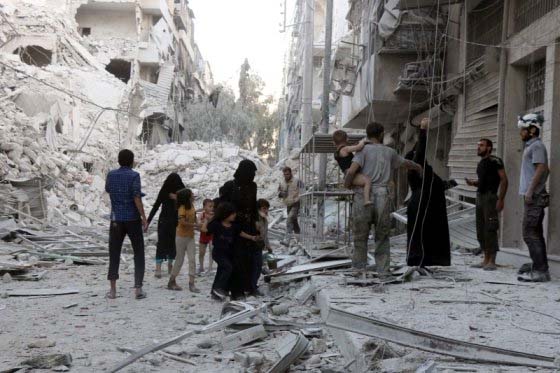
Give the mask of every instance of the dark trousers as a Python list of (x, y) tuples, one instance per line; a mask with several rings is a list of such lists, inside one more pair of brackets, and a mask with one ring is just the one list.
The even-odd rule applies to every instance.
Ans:
[(250, 254), (251, 266), (250, 270), (251, 276), (251, 287), (250, 291), (255, 292), (258, 287), (258, 281), (260, 277), (262, 272), (263, 260), (263, 255), (262, 250), (258, 249), (252, 251)]
[(252, 262), (251, 257), (252, 253), (255, 249), (254, 246), (254, 242), (238, 237), (236, 240), (234, 247), (233, 268), (233, 272), (230, 281), (231, 297), (237, 298), (243, 296), (245, 292), (251, 292), (252, 288), (252, 281), (251, 272)]
[(298, 218), (300, 206), (299, 202), (294, 204), (290, 206), (287, 206), (287, 218), (286, 227), (288, 237), (291, 233), (300, 234), (300, 227), (298, 222)]
[(145, 269), (144, 242), (143, 237), (143, 233), (141, 221), (137, 221), (130, 221), (122, 222), (112, 221), (110, 225), (109, 240), (109, 265), (108, 280), (115, 280), (119, 279), (119, 269), (122, 246), (125, 236), (129, 237), (134, 253), (134, 277), (135, 281), (134, 288), (142, 288)]
[(212, 256), (213, 260), (217, 263), (217, 269), (212, 287), (212, 289), (218, 289), (227, 292), (230, 286), (230, 281), (232, 274), (233, 270), (233, 266), (232, 259), (230, 254), (226, 253), (222, 250), (214, 248), (212, 252)]
[(487, 192), (485, 193), (478, 193), (476, 203), (476, 220), (477, 238), (481, 248), (487, 255), (495, 255), (499, 250), (498, 233), (500, 224), (499, 221), (499, 214), (496, 208), (498, 198), (496, 194), (492, 192)]
[(523, 237), (525, 242), (528, 247), (533, 264), (533, 270), (544, 272), (548, 271), (548, 263), (546, 249), (546, 245), (543, 228), (543, 223), (545, 212), (544, 210), (547, 205), (546, 195), (534, 195), (533, 201), (530, 203), (525, 202), (523, 224)]

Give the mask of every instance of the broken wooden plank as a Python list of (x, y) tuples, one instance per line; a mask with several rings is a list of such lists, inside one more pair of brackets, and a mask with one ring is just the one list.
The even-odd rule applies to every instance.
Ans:
[(223, 338), (221, 343), (224, 350), (232, 350), (243, 345), (253, 342), (260, 339), (266, 338), (268, 334), (265, 329), (263, 325), (260, 324), (253, 327), (241, 331), (233, 334), (228, 335)]
[(396, 324), (362, 316), (333, 307), (330, 307), (325, 317), (326, 326), (381, 339), (408, 347), (416, 348), (420, 350), (451, 356), (461, 359), (472, 361), (522, 366), (554, 368), (554, 358), (552, 357), (531, 354), (471, 343), (444, 337), (412, 329), (406, 328)]
[(231, 315), (229, 315), (215, 322), (198, 329), (189, 331), (165, 341), (146, 346), (109, 370), (111, 372), (116, 372), (131, 364), (146, 354), (160, 350), (179, 342), (195, 334), (205, 333), (219, 330), (235, 323), (257, 315), (265, 309), (267, 304), (263, 304), (256, 308), (242, 302), (229, 302), (235, 306), (242, 307), (243, 310)]
[(281, 343), (277, 350), (282, 358), (267, 372), (270, 373), (282, 373), (288, 370), (289, 367), (302, 355), (306, 352), (309, 347), (309, 342), (301, 332), (296, 333), (290, 333)]
[(79, 290), (74, 288), (58, 289), (52, 289), (46, 288), (48, 289), (24, 289), (12, 290), (7, 292), (8, 296), (13, 297), (39, 296), (53, 296), (64, 295), (75, 294), (79, 293)]

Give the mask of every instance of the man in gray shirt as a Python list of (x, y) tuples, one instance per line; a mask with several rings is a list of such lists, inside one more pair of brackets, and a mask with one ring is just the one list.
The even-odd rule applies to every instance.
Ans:
[(355, 189), (353, 216), (354, 253), (352, 259), (354, 268), (364, 270), (367, 264), (367, 246), (368, 238), (372, 224), (375, 228), (375, 250), (374, 254), (377, 271), (381, 277), (389, 275), (390, 255), (389, 233), (391, 225), (390, 218), (392, 203), (389, 187), (393, 170), (400, 168), (422, 171), (422, 167), (412, 161), (406, 160), (393, 149), (382, 144), (384, 129), (382, 125), (377, 123), (370, 123), (366, 128), (366, 134), (369, 141), (362, 150), (356, 153), (345, 176), (345, 186), (350, 188), (355, 175), (358, 171), (370, 178), (372, 185), (370, 199), (372, 204), (364, 205), (363, 189)]
[(518, 280), (528, 282), (541, 282), (550, 281), (546, 248), (546, 243), (543, 232), (543, 222), (545, 214), (545, 209), (549, 204), (549, 196), (546, 190), (546, 183), (549, 173), (547, 149), (539, 137), (543, 121), (542, 116), (535, 114), (529, 114), (519, 119), (520, 137), (525, 144), (522, 161), (519, 193), (524, 199), (523, 236), (533, 263), (524, 265), (519, 272)]

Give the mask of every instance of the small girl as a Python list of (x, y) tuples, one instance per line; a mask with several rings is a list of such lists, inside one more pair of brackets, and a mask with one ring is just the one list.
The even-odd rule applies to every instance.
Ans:
[(178, 222), (176, 236), (176, 249), (177, 253), (175, 262), (171, 274), (168, 285), (168, 289), (173, 290), (183, 290), (175, 281), (180, 272), (184, 261), (185, 252), (187, 256), (189, 271), (189, 290), (194, 293), (200, 292), (195, 286), (196, 264), (196, 254), (195, 235), (194, 231), (199, 228), (196, 217), (196, 211), (193, 204), (194, 198), (192, 191), (186, 188), (177, 192), (178, 218)]
[(239, 236), (249, 240), (256, 241), (259, 237), (249, 235), (241, 231), (240, 226), (234, 222), (236, 218), (236, 211), (234, 206), (228, 202), (223, 202), (218, 205), (214, 217), (210, 222), (204, 222), (201, 228), (201, 232), (212, 234), (212, 240), (213, 244), (212, 255), (213, 260), (217, 263), (217, 269), (211, 291), (211, 295), (213, 299), (222, 301), (226, 299), (230, 285), (230, 280), (233, 270), (233, 247), (235, 239)]
[[(198, 274), (202, 274), (204, 271), (204, 259), (207, 251), (209, 251), (208, 262), (208, 272), (212, 271), (213, 261), (211, 254), (212, 244), (212, 235), (207, 233), (201, 232), (199, 240), (199, 267)], [(204, 224), (204, 222), (212, 220), (214, 213), (214, 201), (210, 199), (205, 199), (203, 202), (203, 210), (201, 214), (200, 219), (201, 223)]]

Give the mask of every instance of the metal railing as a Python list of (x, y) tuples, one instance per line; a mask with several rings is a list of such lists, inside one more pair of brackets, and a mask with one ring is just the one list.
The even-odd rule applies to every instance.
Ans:
[(559, 6), (560, 6), (560, 0), (515, 0), (514, 19), (514, 31), (516, 32), (520, 31)]

